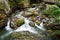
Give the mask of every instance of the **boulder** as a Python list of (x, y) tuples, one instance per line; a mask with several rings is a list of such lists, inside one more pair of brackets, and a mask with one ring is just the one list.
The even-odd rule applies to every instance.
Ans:
[(35, 26), (35, 23), (31, 21), (29, 24), (32, 28), (33, 27)]
[(31, 11), (25, 11), (22, 15), (25, 17), (36, 16), (38, 15), (38, 12), (35, 10)]
[(37, 19), (35, 23), (38, 25), (40, 25), (40, 21), (38, 20)]
[(12, 29), (16, 29), (22, 25), (23, 23), (24, 25), (24, 19), (21, 17), (14, 17), (13, 19), (12, 17), (11, 23), (11, 27)]
[(0, 9), (2, 9), (7, 13), (5, 14), (9, 14), (10, 10), (10, 6), (8, 0), (0, 0)]
[(0, 28), (2, 28), (6, 26), (7, 24), (8, 18), (4, 10), (0, 9)]
[(33, 14), (30, 12), (29, 12), (26, 11), (21, 15), (25, 17), (29, 17)]

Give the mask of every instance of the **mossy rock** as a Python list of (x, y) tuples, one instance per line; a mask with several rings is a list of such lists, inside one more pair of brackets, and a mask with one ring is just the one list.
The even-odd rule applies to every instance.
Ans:
[(20, 18), (16, 17), (12, 19), (11, 24), (11, 28), (16, 29), (22, 25), (23, 23), (24, 25), (24, 20), (21, 16)]
[(22, 16), (27, 17), (28, 17), (32, 16), (32, 13), (31, 12), (27, 12), (25, 11), (22, 15)]

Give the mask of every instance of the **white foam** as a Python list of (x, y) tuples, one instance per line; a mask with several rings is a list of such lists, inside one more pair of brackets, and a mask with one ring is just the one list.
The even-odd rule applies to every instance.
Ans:
[(16, 28), (18, 29), (14, 31), (18, 32), (23, 31), (28, 31), (33, 33), (37, 33), (37, 30), (36, 32), (34, 28), (29, 26), (29, 22), (30, 22), (27, 18), (23, 18), (25, 19), (25, 24), (24, 24), (18, 28)]
[(46, 30), (43, 25), (43, 22), (41, 22), (39, 27), (35, 22), (35, 26), (41, 30), (45, 31)]
[(7, 25), (5, 28), (7, 31), (12, 31), (12, 29), (10, 27), (10, 20), (8, 20)]

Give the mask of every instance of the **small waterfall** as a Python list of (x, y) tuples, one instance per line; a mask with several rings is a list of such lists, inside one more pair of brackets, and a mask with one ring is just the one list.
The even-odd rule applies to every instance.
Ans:
[(2, 39), (3, 39), (12, 33), (13, 31), (10, 27), (10, 20), (8, 20), (7, 25), (5, 28), (7, 31), (6, 33), (1, 36), (0, 37)]
[[(39, 33), (35, 28), (30, 26), (29, 24), (31, 21), (26, 18), (22, 16), (24, 18), (25, 22), (24, 24), (19, 27), (15, 30), (14, 30), (10, 28), (10, 19), (8, 19), (8, 22), (6, 27), (5, 28), (8, 32), (4, 34), (1, 36), (0, 37), (2, 39), (6, 37), (12, 33), (13, 32), (19, 32), (24, 31), (28, 31), (32, 33), (37, 34)], [(47, 31), (46, 30), (43, 25), (43, 20), (40, 24), (40, 26), (38, 26), (35, 22), (35, 26), (39, 29), (43, 31)], [(24, 11), (21, 12), (20, 11), (18, 15), (15, 16), (20, 17), (21, 17), (21, 16)], [(34, 7), (32, 10), (32, 8), (29, 10), (27, 11), (31, 11), (36, 9)], [(6, 5), (8, 5), (7, 2)], [(9, 8), (9, 6), (7, 7)], [(9, 10), (10, 10), (11, 9), (9, 9)], [(37, 8), (37, 10), (38, 10), (38, 9)]]
[(8, 31), (12, 31), (12, 29), (10, 27), (10, 19), (9, 19), (6, 27), (4, 28)]
[[(26, 18), (22, 16), (24, 18), (25, 22), (25, 24), (24, 24), (16, 29), (16, 30), (13, 31), (17, 32), (24, 31), (28, 31), (36, 34), (37, 33), (39, 32), (35, 31), (35, 30), (32, 26), (31, 28), (29, 24), (30, 22), (31, 21)], [(20, 17), (22, 15), (23, 11), (21, 13), (20, 11), (18, 15), (15, 16)], [(33, 9), (35, 9), (34, 7)]]
[[(13, 31), (18, 32), (23, 31), (27, 31), (37, 34), (38, 33), (35, 28), (30, 26), (29, 24), (31, 21), (26, 18), (22, 16), (24, 18), (25, 22), (25, 24), (24, 24), (16, 29), (16, 30)], [(35, 26), (41, 30), (43, 31), (47, 31), (46, 30), (43, 25), (43, 20), (40, 24), (40, 26), (38, 26), (35, 22)], [(21, 13), (20, 11), (18, 15), (15, 16), (20, 17), (22, 15), (23, 11)], [(32, 9), (31, 7), (30, 11), (36, 9), (34, 8)]]
[(25, 24), (24, 24), (18, 28), (16, 29), (18, 30), (14, 30), (17, 32), (22, 31), (28, 31), (36, 34), (37, 32), (37, 30), (36, 32), (34, 28), (29, 26), (29, 22), (30, 22), (27, 18), (23, 18), (25, 19)]
[(43, 20), (40, 24), (40, 26), (38, 26), (35, 22), (35, 26), (41, 30), (46, 31), (46, 30), (43, 25)]

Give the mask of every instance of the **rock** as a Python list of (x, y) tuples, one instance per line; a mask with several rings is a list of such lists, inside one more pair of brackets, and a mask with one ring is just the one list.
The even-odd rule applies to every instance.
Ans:
[(36, 16), (32, 16), (30, 17), (31, 21), (35, 22), (37, 19), (37, 17)]
[(4, 10), (0, 9), (0, 28), (4, 28), (7, 24), (8, 18)]
[(25, 17), (36, 16), (38, 15), (38, 13), (35, 9), (34, 11), (25, 11), (22, 15)]
[(54, 23), (56, 20), (54, 18), (50, 18), (50, 23)]
[(28, 17), (32, 15), (32, 13), (30, 12), (25, 11), (22, 15), (22, 16), (27, 17)]
[(48, 29), (56, 30), (60, 30), (60, 24), (56, 23), (52, 23), (48, 25), (45, 27)]
[(24, 19), (21, 17), (14, 17), (16, 18), (12, 18), (11, 23), (11, 27), (12, 29), (16, 29), (22, 25), (23, 23), (24, 25)]
[(54, 18), (50, 18), (45, 16), (43, 20), (45, 26), (49, 25), (50, 24), (55, 22), (55, 19)]
[(0, 9), (3, 9), (6, 13), (7, 15), (10, 11), (10, 6), (8, 2), (8, 0), (0, 0)]
[(47, 30), (47, 32), (51, 33), (55, 30)]
[(32, 13), (32, 15), (38, 15), (38, 13), (35, 9)]
[(20, 8), (25, 8), (30, 6), (30, 1), (28, 0), (16, 0), (17, 4), (17, 7)]
[(37, 19), (35, 23), (38, 25), (40, 25), (40, 21), (38, 20)]
[(29, 24), (32, 28), (33, 26), (34, 28), (35, 24), (34, 22), (30, 22)]

